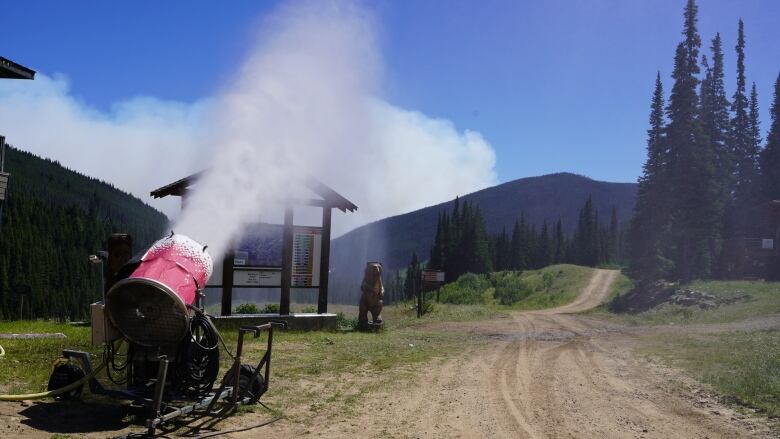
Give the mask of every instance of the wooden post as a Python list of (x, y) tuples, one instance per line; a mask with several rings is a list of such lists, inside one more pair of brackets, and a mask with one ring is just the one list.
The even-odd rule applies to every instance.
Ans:
[(332, 207), (324, 205), (323, 210), (322, 223), (321, 246), (320, 271), (319, 282), (318, 311), (319, 314), (327, 313), (328, 297), (329, 267), (329, 258), (331, 234), (331, 221)]
[(423, 314), (422, 290), (421, 285), (421, 279), (417, 280), (413, 276), (413, 287), (416, 293), (417, 297), (417, 318), (420, 318)]
[(221, 316), (230, 316), (232, 312), (232, 296), (234, 277), (234, 260), (235, 256), (232, 249), (226, 253), (223, 262), (222, 281)]
[(290, 293), (292, 280), (293, 248), (294, 243), (293, 208), (292, 206), (285, 206), (283, 238), (282, 267), (281, 292), (280, 303), (280, 315), (286, 315), (290, 314)]

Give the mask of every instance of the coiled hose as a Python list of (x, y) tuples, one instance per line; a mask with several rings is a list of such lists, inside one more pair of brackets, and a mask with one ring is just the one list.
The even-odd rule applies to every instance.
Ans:
[[(37, 393), (10, 395), (4, 395), (0, 394), (0, 401), (15, 401), (34, 400), (57, 396), (71, 391), (85, 384), (105, 368), (106, 363), (102, 361), (91, 373), (70, 384), (55, 390)], [(5, 352), (0, 345), (0, 350), (3, 356)]]
[(101, 363), (98, 367), (94, 369), (91, 373), (76, 381), (75, 382), (61, 388), (50, 391), (37, 393), (12, 395), (0, 395), (0, 401), (14, 401), (33, 400), (57, 396), (70, 391), (86, 383), (93, 378), (105, 367), (105, 363)]

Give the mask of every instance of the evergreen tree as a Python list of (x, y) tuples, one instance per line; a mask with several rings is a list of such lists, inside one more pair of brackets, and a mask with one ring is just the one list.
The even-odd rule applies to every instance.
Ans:
[(443, 226), (444, 216), (441, 212), (437, 217), (437, 226), (434, 240), (434, 244), (430, 252), (430, 256), (428, 264), (429, 268), (438, 270), (442, 269), (445, 249), (444, 248), (445, 244)]
[(745, 46), (744, 23), (740, 18), (738, 28), (738, 39), (736, 47), (737, 59), (737, 87), (733, 97), (732, 110), (734, 114), (732, 121), (732, 130), (730, 138), (731, 142), (730, 149), (734, 159), (734, 165), (735, 183), (733, 191), (735, 200), (735, 227), (738, 231), (742, 220), (740, 212), (749, 207), (755, 202), (755, 184), (757, 180), (757, 164), (758, 152), (751, 137), (751, 133), (748, 98), (746, 94), (745, 59)]
[(668, 213), (664, 182), (666, 178), (665, 172), (669, 161), (665, 138), (665, 127), (663, 87), (659, 71), (656, 77), (649, 120), (651, 126), (647, 131), (647, 158), (643, 168), (643, 173), (638, 180), (637, 198), (632, 219), (629, 227), (630, 271), (638, 279), (656, 279), (664, 275), (665, 260), (660, 246), (664, 240), (665, 223)]
[[(750, 98), (749, 127), (750, 147), (752, 151), (756, 151), (756, 157), (758, 157), (761, 146), (761, 139), (759, 115), (758, 96), (755, 81), (752, 85)], [(755, 189), (754, 185), (753, 189)]]
[(504, 227), (500, 233), (492, 241), (493, 265), (493, 270), (500, 271), (511, 269), (511, 243)]
[(415, 251), (412, 255), (411, 260), (407, 268), (404, 284), (404, 294), (406, 299), (412, 299), (416, 294), (420, 287), (421, 279), (421, 269), (417, 254)]
[(557, 264), (563, 263), (564, 261), (566, 249), (566, 239), (563, 232), (562, 222), (560, 218), (557, 221), (555, 228), (555, 240), (554, 263)]
[(700, 41), (696, 27), (697, 19), (697, 7), (694, 0), (689, 0), (685, 13), (685, 40), (678, 45), (673, 74), (674, 83), (667, 110), (669, 122), (666, 128), (666, 140), (669, 150), (669, 179), (662, 184), (668, 188), (674, 188), (669, 226), (669, 240), (662, 244), (662, 248), (670, 248), (670, 258), (674, 265), (673, 276), (678, 279), (687, 280), (697, 277), (707, 277), (710, 273), (715, 255), (719, 250), (722, 206), (718, 204), (718, 184), (715, 173), (714, 155), (709, 140), (703, 132), (699, 115), (699, 102), (697, 91), (699, 81), (696, 75), (700, 72), (697, 61)]
[(580, 212), (577, 229), (575, 233), (575, 262), (580, 265), (595, 266), (599, 264), (599, 236), (597, 213), (593, 208), (592, 197), (589, 196)]
[(522, 212), (521, 214), (521, 219), (515, 221), (512, 233), (510, 248), (511, 246), (510, 255), (510, 270), (523, 270), (525, 267), (523, 250), (521, 222), (519, 221), (523, 221)]
[(618, 257), (620, 242), (619, 226), (616, 207), (613, 205), (611, 212), (608, 243), (608, 252), (605, 259), (605, 262), (612, 263), (617, 263), (619, 259)]
[(464, 251), (463, 255), (465, 260), (464, 272), (482, 273), (486, 273), (493, 270), (492, 262), (489, 249), (488, 238), (483, 219), (479, 207), (472, 207), (470, 203), (463, 207), (465, 212), (467, 212), (465, 206), (469, 207), (465, 221), (467, 227), (461, 247)]
[(713, 153), (718, 202), (724, 206), (730, 203), (732, 187), (734, 183), (733, 178), (733, 171), (734, 165), (732, 156), (729, 150), (728, 138), (731, 125), (729, 113), (730, 104), (726, 96), (724, 75), (724, 56), (720, 34), (717, 32), (711, 43), (712, 58), (713, 62), (712, 68), (707, 67), (707, 75), (701, 86), (700, 98), (701, 102), (701, 120), (704, 133), (709, 139)]
[(769, 132), (767, 136), (765, 148), (761, 152), (762, 191), (764, 200), (780, 200), (780, 73), (778, 75), (775, 85), (773, 102), (771, 108), (771, 122)]
[(553, 249), (547, 221), (545, 219), (543, 223), (538, 241), (536, 266), (540, 268), (550, 265), (553, 259)]

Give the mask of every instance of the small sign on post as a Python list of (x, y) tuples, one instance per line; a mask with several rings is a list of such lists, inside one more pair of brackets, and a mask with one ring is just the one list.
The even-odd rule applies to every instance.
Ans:
[(418, 288), (418, 318), (424, 314), (424, 293), (426, 292), (435, 290), (439, 288), (444, 284), (445, 274), (443, 271), (426, 269), (421, 272), (421, 288)]
[(443, 284), (445, 279), (445, 272), (438, 270), (429, 270), (427, 269), (422, 271), (422, 279), (424, 284), (435, 286), (439, 286)]

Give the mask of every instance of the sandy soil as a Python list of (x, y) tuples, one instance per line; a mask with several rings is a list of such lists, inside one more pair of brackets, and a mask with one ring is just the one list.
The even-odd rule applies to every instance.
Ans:
[[(598, 269), (587, 287), (573, 303), (556, 309), (513, 313), (512, 319), (478, 322), (438, 324), (440, 328), (474, 332), (489, 335), (490, 342), (463, 355), (432, 365), (411, 384), (395, 391), (377, 393), (365, 401), (363, 415), (346, 419), (322, 419), (318, 429), (302, 429), (284, 421), (263, 428), (263, 433), (273, 437), (294, 437), (305, 434), (317, 437), (402, 437), (435, 438), (441, 437), (492, 438), (722, 438), (770, 437), (766, 426), (720, 405), (694, 382), (674, 370), (662, 368), (631, 356), (635, 338), (614, 325), (572, 314), (595, 307), (605, 299), (618, 272)], [(235, 435), (239, 437), (254, 437), (258, 431)]]
[[(401, 382), (384, 382), (378, 387), (366, 374), (335, 378), (328, 386), (368, 387), (372, 390), (350, 411), (333, 410), (314, 415), (304, 406), (286, 412), (293, 420), (315, 415), (309, 422), (297, 422), (287, 419), (256, 429), (230, 434), (224, 437), (402, 437), (425, 438), (455, 437), (476, 438), (722, 438), (771, 437), (765, 424), (721, 405), (702, 387), (676, 370), (661, 367), (631, 355), (637, 339), (637, 330), (575, 314), (599, 305), (607, 296), (618, 272), (598, 269), (587, 287), (572, 304), (549, 310), (512, 313), (511, 319), (458, 323), (438, 323), (430, 326), (438, 329), (477, 333), (485, 336), (485, 344), (467, 349), (464, 354), (432, 362)], [(0, 434), (12, 437), (50, 437), (52, 429), (31, 429), (29, 411), (55, 410), (56, 404), (38, 404), (22, 409), (0, 404)], [(271, 416), (258, 413), (229, 418), (216, 427), (223, 430), (252, 426)], [(127, 426), (113, 426), (88, 436), (105, 437), (127, 431)], [(669, 327), (642, 328), (662, 335)], [(691, 331), (707, 331), (706, 325), (696, 325)], [(708, 328), (716, 330), (735, 330), (729, 326)]]

